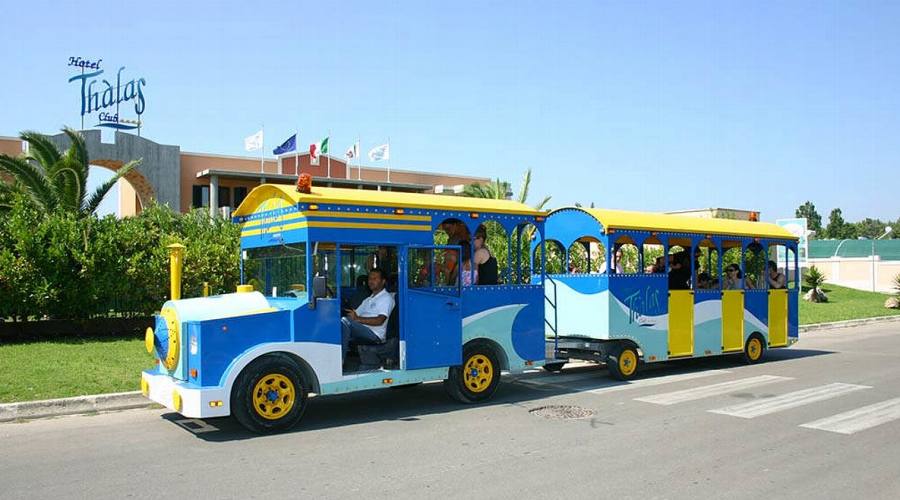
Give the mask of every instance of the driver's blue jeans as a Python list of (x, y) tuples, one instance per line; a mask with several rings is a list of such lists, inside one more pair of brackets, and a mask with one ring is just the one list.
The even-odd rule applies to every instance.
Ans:
[(378, 345), (384, 342), (367, 326), (346, 317), (341, 318), (342, 338), (342, 360), (345, 359), (349, 347), (349, 343), (352, 338), (356, 344), (369, 345)]

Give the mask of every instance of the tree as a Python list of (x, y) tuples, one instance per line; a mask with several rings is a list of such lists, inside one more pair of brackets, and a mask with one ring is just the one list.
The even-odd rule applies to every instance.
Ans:
[(824, 237), (836, 239), (852, 239), (856, 238), (856, 229), (854, 225), (846, 222), (845, 221), (842, 216), (842, 210), (839, 208), (834, 208), (829, 215), (829, 221), (824, 231)]
[(71, 143), (67, 151), (60, 152), (47, 136), (31, 131), (23, 131), (19, 137), (28, 143), (28, 153), (15, 157), (0, 153), (0, 188), (0, 210), (8, 210), (14, 197), (18, 194), (24, 196), (33, 207), (44, 213), (63, 212), (75, 214), (79, 218), (88, 216), (95, 211), (104, 197), (117, 181), (139, 164), (141, 160), (134, 160), (119, 168), (113, 177), (98, 187), (91, 195), (87, 196), (87, 181), (90, 164), (84, 139), (78, 131), (64, 127), (63, 132), (67, 135)]
[(877, 219), (867, 218), (854, 224), (857, 236), (873, 239), (877, 238), (883, 235), (887, 224)]
[[(463, 194), (470, 197), (494, 199), (508, 199), (512, 193), (510, 183), (505, 181), (501, 181), (499, 178), (488, 184), (473, 184), (467, 185), (464, 189)], [(524, 174), (516, 200), (521, 203), (526, 203), (529, 194), (532, 172), (529, 167)], [(550, 200), (552, 196), (546, 196), (537, 204), (533, 206), (536, 210), (542, 210)]]
[(795, 211), (795, 217), (807, 219), (807, 225), (808, 229), (816, 232), (816, 236), (823, 234), (821, 221), (821, 217), (816, 210), (815, 206), (811, 201), (807, 201)]

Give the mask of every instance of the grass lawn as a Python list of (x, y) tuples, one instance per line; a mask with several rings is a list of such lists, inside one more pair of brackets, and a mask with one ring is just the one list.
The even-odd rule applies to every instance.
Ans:
[(152, 367), (153, 361), (144, 348), (143, 339), (85, 339), (0, 345), (0, 403), (67, 397), (72, 396), (140, 390), (140, 370)]
[(800, 299), (799, 310), (799, 320), (801, 325), (881, 316), (900, 316), (900, 310), (884, 308), (884, 303), (889, 295), (864, 291), (827, 284), (823, 288), (828, 297), (828, 303), (811, 303)]

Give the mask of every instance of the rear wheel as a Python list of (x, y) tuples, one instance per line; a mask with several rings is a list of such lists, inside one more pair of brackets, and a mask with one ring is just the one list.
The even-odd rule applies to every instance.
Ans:
[(501, 373), (498, 358), (493, 349), (484, 344), (476, 343), (464, 348), (462, 365), (450, 368), (448, 377), (444, 382), (445, 388), (452, 398), (464, 403), (475, 403), (485, 401), (491, 398), (498, 388)]
[(746, 341), (743, 353), (743, 357), (746, 363), (751, 364), (755, 364), (761, 361), (765, 352), (765, 345), (762, 339), (758, 334), (754, 334)]
[(232, 412), (237, 421), (250, 431), (258, 433), (267, 433), (284, 431), (296, 425), (302, 417), (306, 406), (307, 392), (303, 384), (302, 374), (294, 361), (284, 356), (270, 355), (251, 363), (238, 378), (233, 389), (231, 403)]
[(607, 366), (611, 375), (616, 379), (625, 381), (634, 377), (638, 367), (638, 355), (636, 349), (630, 346), (623, 346), (615, 351), (607, 357)]

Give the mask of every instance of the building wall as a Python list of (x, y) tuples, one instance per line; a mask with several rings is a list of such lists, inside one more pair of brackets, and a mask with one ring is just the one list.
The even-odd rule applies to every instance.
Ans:
[[(824, 259), (808, 259), (809, 266), (813, 265), (826, 276), (826, 281), (838, 285), (861, 290), (872, 291), (873, 276), (872, 258), (826, 258)], [(900, 272), (900, 261), (883, 261), (876, 258), (874, 273), (875, 291), (887, 293), (893, 291), (893, 280)]]
[(0, 154), (5, 154), (9, 156), (16, 156), (20, 155), (23, 151), (23, 145), (21, 140), (17, 138), (7, 137), (0, 137)]
[[(180, 211), (185, 212), (190, 210), (192, 206), (193, 185), (209, 185), (209, 179), (198, 179), (197, 174), (207, 169), (226, 170), (255, 173), (260, 171), (260, 158), (253, 158), (181, 152), (180, 184), (182, 187), (180, 195)], [(219, 185), (232, 187), (236, 185), (255, 187), (258, 183), (237, 181), (222, 179)], [(277, 162), (272, 158), (264, 160), (264, 173), (277, 173)]]

